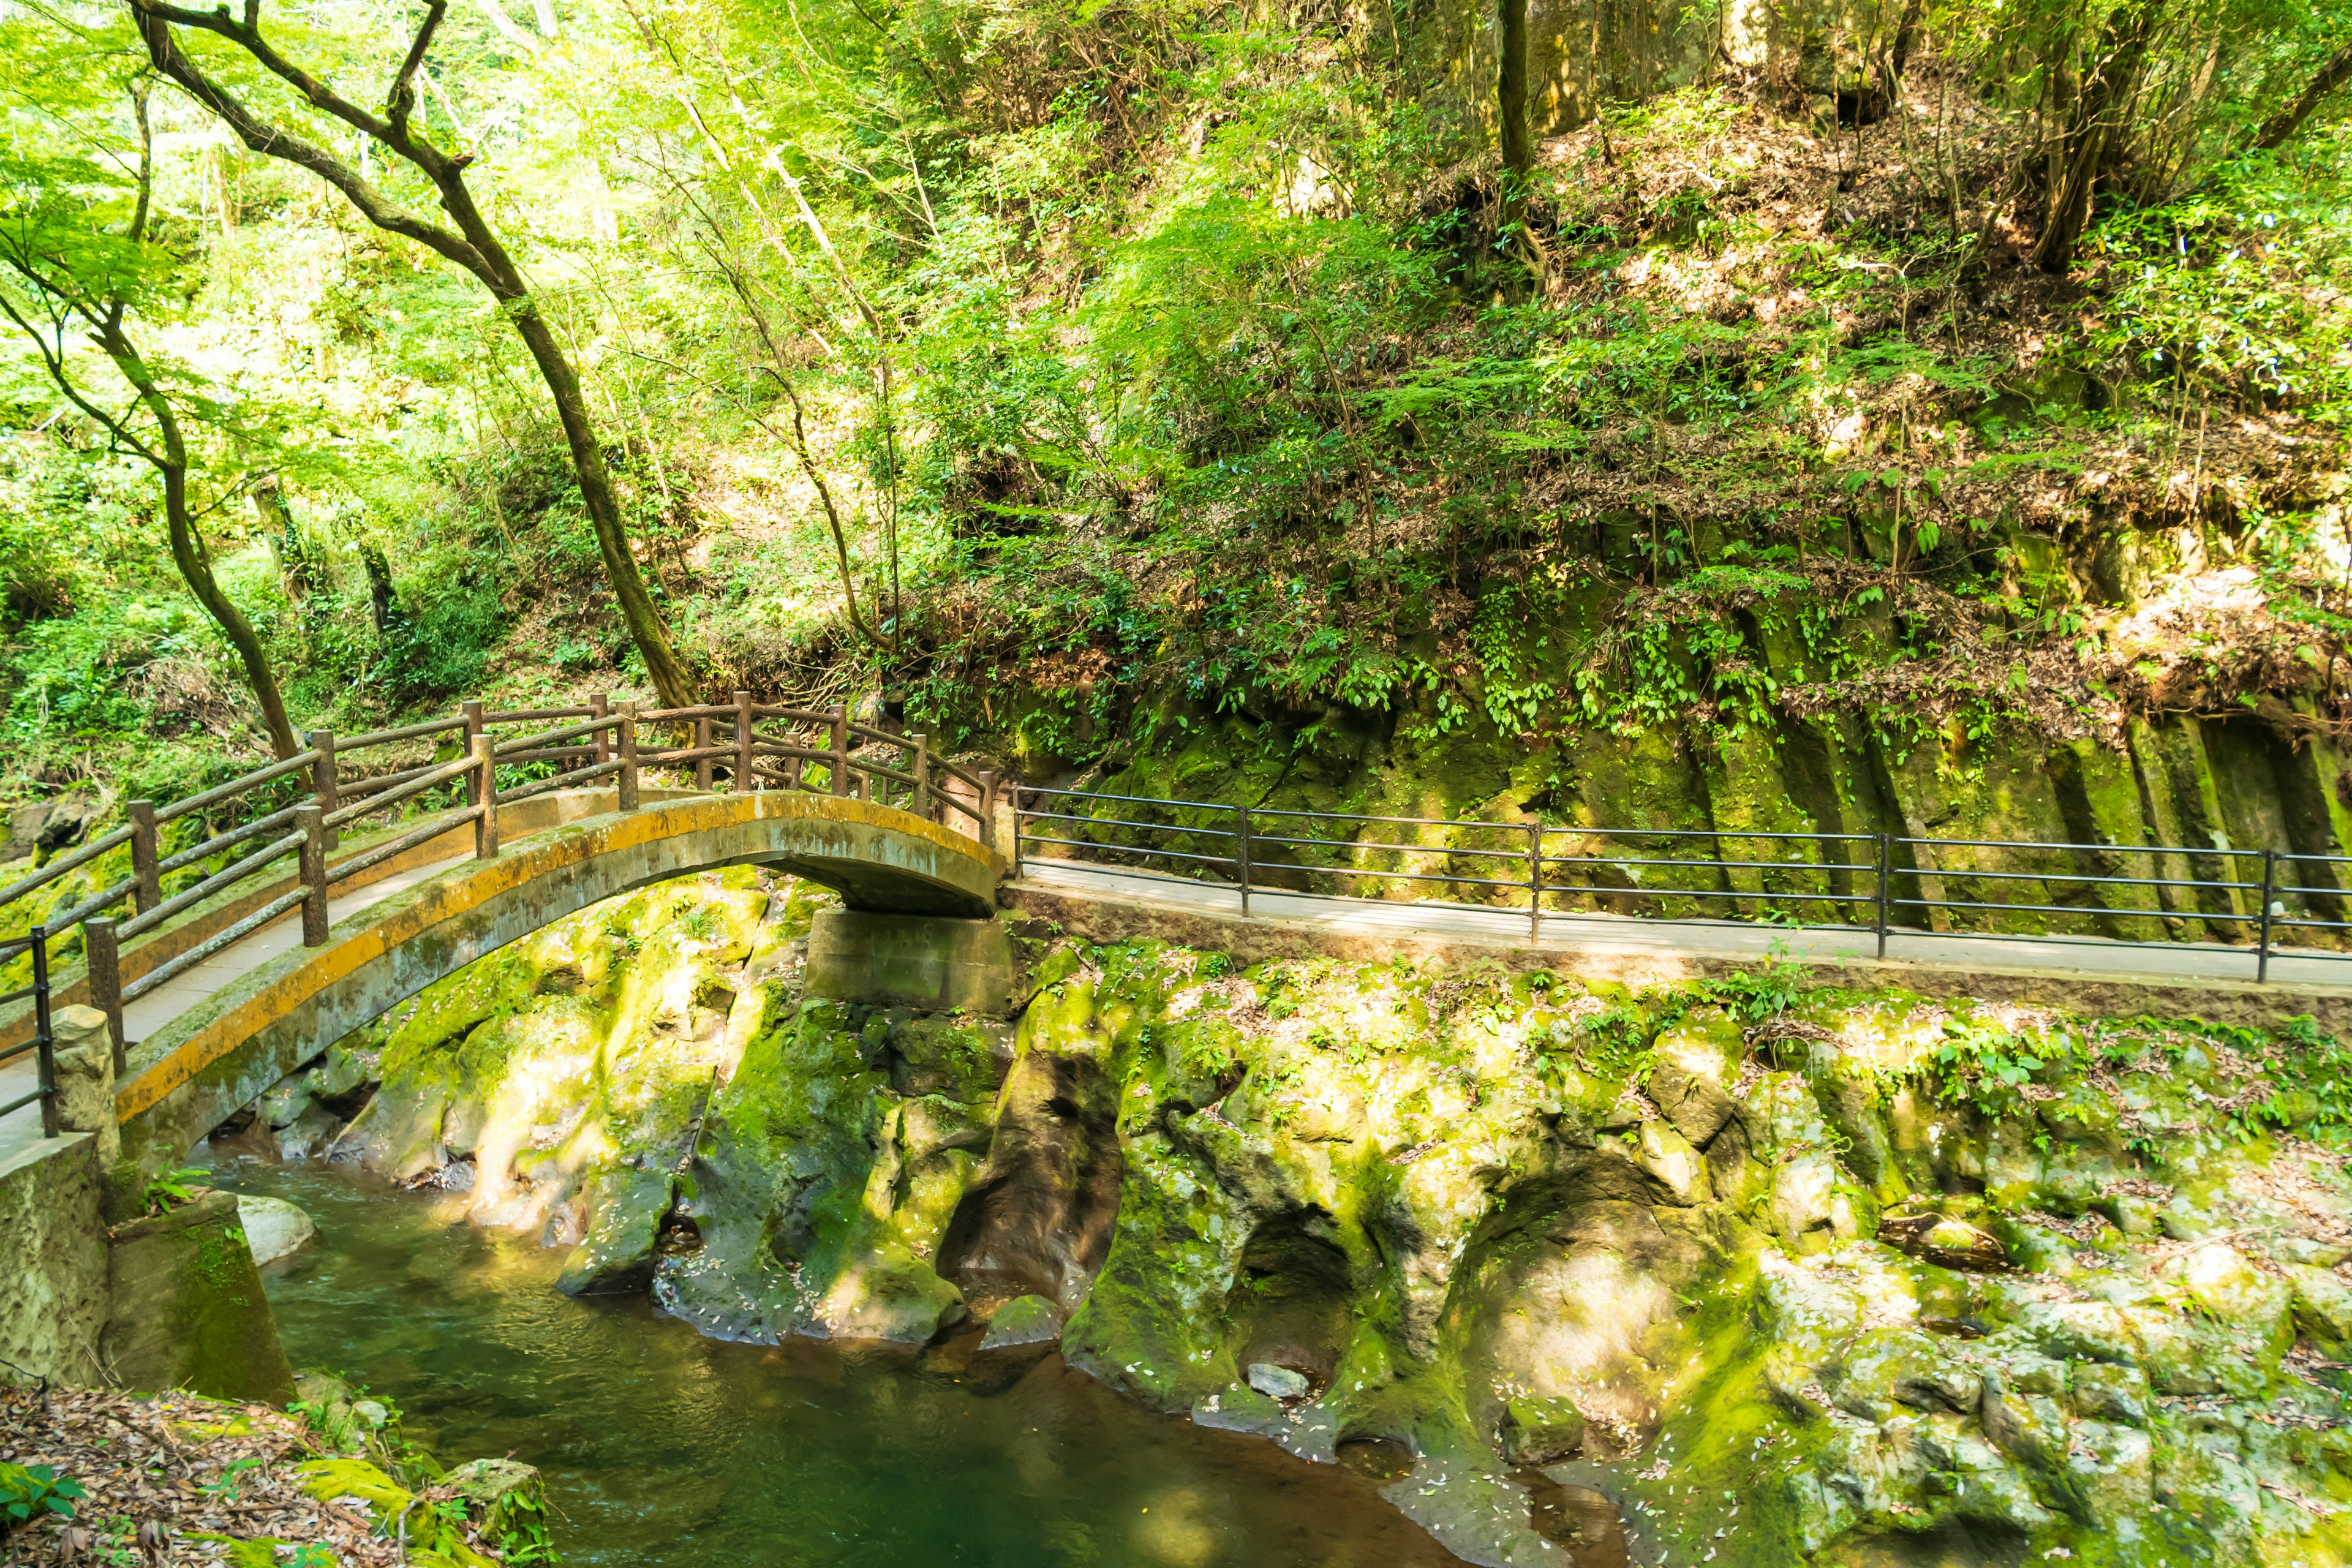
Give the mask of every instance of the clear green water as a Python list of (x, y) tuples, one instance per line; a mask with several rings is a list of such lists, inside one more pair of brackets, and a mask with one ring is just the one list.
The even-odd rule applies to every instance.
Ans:
[(509, 1452), (546, 1473), (559, 1547), (572, 1564), (764, 1568), (1104, 1565), (1189, 1568), (1411, 1568), (1457, 1563), (1376, 1495), (1368, 1478), (1294, 1459), (1262, 1440), (1207, 1430), (1139, 1409), (1051, 1357), (1016, 1374), (955, 1373), (908, 1353), (802, 1343), (764, 1348), (706, 1341), (635, 1298), (576, 1302), (552, 1288), (562, 1254), (518, 1237), (442, 1223), (431, 1199), (343, 1172), (236, 1161), (217, 1172), (217, 1184), (296, 1201), (317, 1219), (322, 1241), (270, 1271), (268, 1287), (281, 1334), (295, 1364), (341, 1371), (399, 1404), (410, 1432), (446, 1460)]

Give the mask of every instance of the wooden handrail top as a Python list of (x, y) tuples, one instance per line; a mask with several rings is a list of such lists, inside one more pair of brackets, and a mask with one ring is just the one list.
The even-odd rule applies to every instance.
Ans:
[(560, 708), (486, 712), (481, 717), (483, 724), (529, 722), (570, 718), (597, 718), (596, 710), (592, 707), (575, 706)]
[(0, 905), (5, 905), (87, 864), (111, 849), (131, 842), (134, 829), (125, 826), (91, 840), (71, 855), (57, 858), (0, 891)]
[(159, 824), (236, 796), (262, 784), (313, 766), (320, 759), (317, 750), (310, 750), (272, 763), (210, 790), (156, 809), (155, 819)]
[(716, 719), (720, 718), (732, 719), (739, 710), (733, 704), (726, 704), (639, 711), (635, 717), (638, 724), (687, 721), (707, 718)]
[(446, 731), (464, 729), (464, 721), (461, 717), (421, 722), (406, 726), (335, 738), (338, 752), (424, 737)]
[(591, 718), (589, 721), (562, 729), (512, 738), (497, 743), (497, 752), (502, 758), (527, 748), (551, 745), (563, 741), (592, 736), (609, 727), (617, 735), (623, 716), (614, 715), (603, 718)]
[(394, 789), (373, 793), (363, 800), (325, 815), (321, 824), (331, 829), (379, 811), (400, 801), (413, 797), (438, 784), (461, 776), (477, 765), (471, 756), (450, 761), (419, 772), (414, 778)]

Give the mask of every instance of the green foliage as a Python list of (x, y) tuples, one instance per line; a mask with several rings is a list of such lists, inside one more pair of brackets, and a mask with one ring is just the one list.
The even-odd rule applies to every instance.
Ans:
[(12, 1530), (50, 1516), (70, 1521), (75, 1515), (74, 1504), (89, 1495), (80, 1484), (58, 1473), (53, 1466), (0, 1463), (0, 1523)]
[(1948, 1103), (1970, 1105), (1983, 1114), (1996, 1114), (2016, 1104), (2016, 1089), (2042, 1070), (2074, 1055), (2072, 1042), (2062, 1037), (2027, 1040), (1988, 1020), (1970, 1016), (1946, 1019), (1943, 1039), (1931, 1057), (1932, 1087), (1937, 1097)]
[[(2045, 286), (1987, 249), (2020, 148), (2054, 127), (2124, 9), (2081, 0), (1936, 7), (1916, 57), (1939, 62), (1885, 127), (1815, 138), (1795, 106), (1673, 71), (1549, 150), (1519, 228), (1496, 214), (1484, 110), (1426, 16), (1361, 27), (1167, 0), (1102, 10), (1011, 0), (982, 17), (936, 0), (886, 12), (689, 2), (655, 15), (591, 9), (550, 41), (452, 16), (432, 48), (434, 99), (498, 193), (499, 221), (568, 347), (653, 590), (710, 688), (830, 697), (892, 686), (946, 740), (982, 737), (1040, 776), (1244, 714), (1271, 754), (1307, 755), (1349, 715), (1394, 718), (1406, 736), (1627, 734), (1691, 721), (1732, 745), (1833, 708), (1908, 732), (1900, 668), (1949, 662), (1960, 629), (1998, 648), (1982, 675), (1941, 682), (1974, 734), (2034, 706), (1999, 677), (2093, 636), (2060, 571), (2017, 564), (2017, 494), (2139, 453), (2160, 490), (2211, 419), (2252, 412), (2341, 423), (2345, 137), (2324, 115), (2279, 154), (2239, 152), (2334, 46), (2341, 16), (2238, 0), (2173, 17), (2152, 49), (2065, 308), (2032, 332)], [(175, 388), (204, 402), (202, 529), (232, 596), (258, 625), (301, 721), (363, 728), (487, 690), (530, 704), (637, 682), (564, 447), (529, 363), (477, 290), (421, 248), (367, 228), (301, 174), (225, 143), (203, 110), (156, 89), (158, 247), (121, 247), (135, 47), (122, 13), (92, 5), (15, 17), (4, 41), (32, 88), (9, 110), (4, 222), (88, 279), (124, 278)], [(1, 365), (0, 711), (20, 781), (55, 783), (94, 747), (143, 767), (164, 742), (251, 747), (236, 672), (160, 552), (152, 488), (20, 359)], [(340, 83), (380, 94), (403, 43), (375, 9), (334, 0), (301, 23)], [(1776, 216), (1801, 138), (1845, 180), (1824, 225)], [(2309, 563), (2313, 542), (2284, 519), (2255, 539), (2272, 563)], [(1827, 66), (1849, 88), (1890, 37), (1833, 41)], [(281, 482), (296, 521), (263, 521), (250, 494), (264, 473)], [(301, 102), (257, 83), (271, 113), (339, 137)], [(1712, 25), (1694, 11), (1656, 40), (1667, 60)], [(851, 586), (877, 623), (873, 640), (846, 626)], [(2225, 493), (2305, 494), (2268, 478)]]
[(2112, 288), (2111, 309), (2088, 341), (2101, 356), (2147, 378), (2150, 398), (2171, 405), (2177, 423), (2197, 423), (2188, 409), (2294, 406), (2318, 419), (2341, 425), (2352, 402), (2352, 342), (2336, 300), (2352, 276), (2352, 193), (2344, 183), (2340, 156), (2318, 161), (2252, 153), (2220, 166), (2205, 185), (2176, 201), (2118, 216), (2095, 234), (2089, 255)]
[(142, 1209), (147, 1215), (155, 1215), (190, 1201), (194, 1188), (208, 1173), (202, 1168), (170, 1168), (161, 1172), (146, 1184), (142, 1192)]

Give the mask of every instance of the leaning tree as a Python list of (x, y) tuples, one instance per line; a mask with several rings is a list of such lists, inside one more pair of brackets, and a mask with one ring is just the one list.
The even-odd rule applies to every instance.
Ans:
[[(618, 500), (578, 376), (520, 268), (468, 190), (465, 174), (475, 155), (445, 150), (415, 121), (416, 80), (447, 8), (446, 0), (432, 0), (388, 89), (381, 115), (355, 103), (278, 50), (260, 29), (260, 0), (243, 0), (242, 10), (195, 11), (149, 0), (128, 0), (154, 67), (224, 122), (253, 152), (303, 168), (336, 189), (373, 226), (417, 242), (469, 272), (490, 293), (524, 343), (554, 403), (609, 583), (653, 685), (666, 706), (689, 706), (695, 692), (632, 553)], [(292, 122), (264, 116), (182, 47), (183, 32), (208, 34), (226, 40), (287, 85), (313, 109), (353, 131), (431, 185), (445, 218), (426, 218), (379, 187), (364, 172), (298, 132)]]

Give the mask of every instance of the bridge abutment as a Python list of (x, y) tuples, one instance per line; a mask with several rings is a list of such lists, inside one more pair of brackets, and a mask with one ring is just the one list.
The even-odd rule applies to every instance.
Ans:
[(1003, 1013), (1011, 1005), (1013, 959), (1008, 929), (997, 921), (831, 910), (817, 913), (810, 931), (804, 988), (808, 994), (838, 1001), (946, 1012)]

